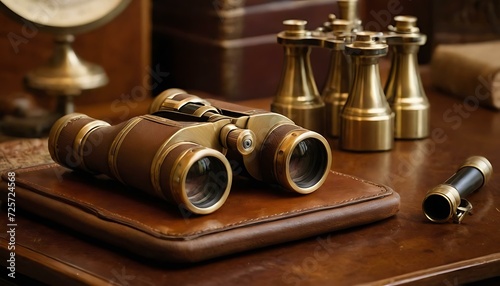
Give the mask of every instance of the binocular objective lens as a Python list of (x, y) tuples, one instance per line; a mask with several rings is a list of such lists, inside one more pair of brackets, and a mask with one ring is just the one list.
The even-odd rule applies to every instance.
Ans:
[(204, 208), (212, 206), (218, 201), (219, 201), (224, 194), (228, 186), (229, 181), (228, 178), (229, 175), (225, 165), (218, 158), (212, 157), (203, 157), (192, 164), (187, 174), (185, 183), (187, 196), (190, 202), (195, 206), (199, 208)]
[(318, 183), (323, 176), (327, 167), (328, 161), (328, 156), (324, 144), (315, 138), (307, 138), (297, 144), (292, 153), (289, 164), (290, 176), (294, 183), (301, 188), (308, 188)]
[(273, 175), (265, 178), (266, 181), (278, 183), (286, 189), (302, 194), (308, 194), (313, 192), (319, 188), (325, 181), (329, 172), (331, 161), (331, 154), (330, 147), (326, 139), (319, 134), (315, 132), (304, 129), (295, 125), (288, 125), (284, 124), (275, 128), (267, 137), (262, 145), (261, 158), (260, 166), (264, 173), (269, 173)]
[(164, 170), (165, 174), (169, 174), (168, 181), (170, 187), (167, 193), (163, 193), (168, 197), (171, 197), (173, 201), (186, 208), (190, 211), (197, 214), (206, 214), (211, 213), (219, 208), (223, 205), (229, 194), (232, 181), (232, 173), (230, 164), (226, 157), (221, 153), (213, 149), (208, 148), (192, 143), (182, 143), (172, 149), (164, 159), (158, 160), (168, 168)]

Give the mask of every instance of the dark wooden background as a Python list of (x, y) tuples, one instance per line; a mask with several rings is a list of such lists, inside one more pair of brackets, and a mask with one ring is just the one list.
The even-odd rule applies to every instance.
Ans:
[[(102, 88), (86, 92), (76, 100), (78, 106), (99, 104), (109, 106), (136, 106), (125, 102), (134, 94), (142, 100), (144, 90), (156, 94), (167, 88), (178, 87), (190, 90), (198, 90), (234, 100), (274, 96), (281, 74), (283, 53), (281, 47), (275, 41), (275, 36), (282, 28), (282, 21), (289, 18), (300, 18), (308, 20), (308, 28), (313, 29), (325, 21), (329, 13), (338, 13), (336, 0), (285, 1), (263, 0), (238, 1), (234, 0), (193, 1), (133, 0), (130, 6), (112, 22), (91, 32), (79, 35), (73, 47), (83, 59), (101, 64), (110, 78), (109, 84)], [(422, 64), (430, 62), (433, 47), (438, 43), (475, 41), (498, 38), (500, 4), (494, 0), (359, 0), (358, 13), (365, 29), (383, 31), (396, 15), (414, 15), (418, 17), (418, 26), (428, 37), (428, 43), (420, 49), (419, 59)], [(0, 13), (0, 97), (23, 90), (22, 79), (28, 71), (44, 63), (51, 55), (52, 37), (40, 31), (34, 31)], [(321, 91), (328, 68), (329, 51), (315, 48), (311, 54), (316, 81)], [(20, 41), (17, 46), (12, 44), (13, 35)]]
[[(124, 94), (130, 94), (134, 87), (138, 85), (143, 85), (143, 78), (148, 75), (148, 70), (150, 66), (150, 55), (151, 45), (150, 32), (151, 28), (150, 19), (150, 0), (133, 0), (127, 9), (111, 22), (90, 32), (78, 35), (74, 44), (74, 49), (84, 60), (100, 64), (106, 71), (110, 80), (107, 86), (94, 90), (84, 92), (77, 100), (77, 104), (92, 104), (112, 101), (119, 98)], [(23, 78), (27, 72), (45, 63), (52, 54), (52, 36), (37, 29), (16, 21), (0, 11), (0, 97), (23, 90)]]

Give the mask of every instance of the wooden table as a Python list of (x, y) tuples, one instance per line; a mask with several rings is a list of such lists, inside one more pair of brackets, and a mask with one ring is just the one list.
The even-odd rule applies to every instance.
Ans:
[[(115, 283), (123, 285), (322, 285), (385, 284), (456, 285), (500, 276), (500, 135), (500, 113), (471, 105), (472, 100), (464, 101), (437, 92), (429, 84), (428, 72), (424, 67), (423, 80), (431, 105), (431, 137), (423, 140), (397, 141), (392, 152), (356, 153), (340, 151), (336, 140), (331, 140), (333, 152), (333, 170), (389, 185), (401, 195), (401, 211), (394, 217), (373, 224), (238, 254), (192, 265), (161, 265), (128, 255), (120, 250), (26, 214), (18, 217), (17, 241), (17, 272), (41, 281), (62, 285), (92, 283)], [(493, 165), (494, 173), (489, 183), (478, 192), (468, 197), (474, 206), (474, 215), (466, 217), (462, 224), (434, 224), (424, 218), (421, 208), (423, 197), (429, 189), (445, 181), (467, 157), (473, 155), (484, 155)], [(1, 263), (5, 265), (7, 235), (2, 231), (0, 242)], [(269, 108), (270, 99), (246, 101), (247, 105)], [(4, 210), (0, 217), (1, 224), (6, 226), (6, 214)], [(64, 269), (56, 273), (55, 268)]]

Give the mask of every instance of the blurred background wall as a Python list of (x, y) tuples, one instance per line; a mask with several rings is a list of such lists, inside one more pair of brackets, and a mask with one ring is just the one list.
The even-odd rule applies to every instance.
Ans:
[[(188, 0), (184, 1), (168, 0), (133, 0), (130, 6), (112, 22), (91, 32), (79, 35), (73, 47), (83, 59), (102, 65), (111, 79), (107, 86), (86, 92), (76, 100), (77, 105), (109, 104), (118, 100), (129, 100), (147, 91), (147, 96), (157, 94), (166, 88), (175, 87), (201, 91), (233, 100), (273, 96), (281, 74), (283, 52), (282, 47), (276, 44), (276, 34), (283, 29), (282, 20), (296, 18), (308, 20), (308, 29), (314, 29), (326, 21), (329, 13), (338, 13), (336, 0)], [(437, 43), (454, 42), (481, 41), (499, 37), (500, 0), (359, 0), (358, 13), (366, 30), (385, 31), (394, 16), (404, 14), (417, 16), (420, 30), (429, 36), (428, 44), (422, 48), (419, 55), (421, 63), (429, 62), (433, 48)], [(0, 96), (23, 90), (23, 77), (30, 70), (44, 63), (51, 54), (52, 37), (42, 32), (34, 30), (0, 13)], [(329, 51), (322, 49), (313, 49), (312, 62), (318, 87), (322, 87), (328, 69)], [(13, 33), (22, 39), (15, 46), (11, 43)]]

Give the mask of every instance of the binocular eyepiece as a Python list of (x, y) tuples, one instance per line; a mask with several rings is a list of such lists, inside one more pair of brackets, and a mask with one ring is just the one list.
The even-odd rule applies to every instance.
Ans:
[(49, 151), (53, 160), (66, 167), (94, 174), (105, 174), (125, 184), (177, 204), (181, 208), (197, 214), (207, 214), (221, 208), (230, 192), (234, 170), (243, 170), (251, 177), (257, 180), (278, 185), (285, 189), (302, 194), (308, 194), (318, 189), (326, 179), (331, 165), (331, 151), (326, 139), (317, 133), (298, 126), (285, 116), (262, 110), (258, 110), (217, 100), (206, 100), (177, 89), (170, 89), (159, 95), (151, 105), (151, 114), (139, 116), (113, 126), (103, 121), (93, 119), (83, 114), (74, 113), (62, 117), (52, 127), (49, 137)]
[(450, 177), (446, 182), (435, 187), (428, 192), (425, 197), (422, 206), (424, 214), (430, 221), (438, 223), (443, 223), (452, 219), (454, 223), (460, 223), (463, 219), (465, 214), (469, 213), (472, 208), (471, 203), (464, 198), (487, 183), (492, 173), (492, 165), (486, 158), (479, 156), (474, 156), (468, 158), (462, 165), (455, 174)]

